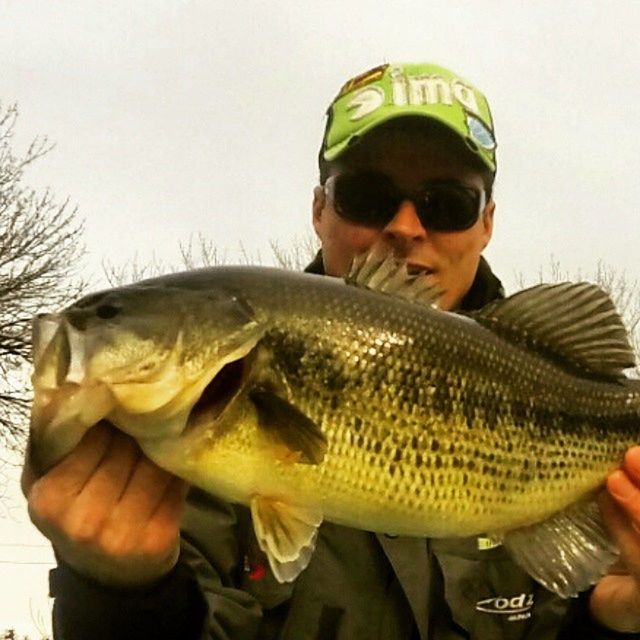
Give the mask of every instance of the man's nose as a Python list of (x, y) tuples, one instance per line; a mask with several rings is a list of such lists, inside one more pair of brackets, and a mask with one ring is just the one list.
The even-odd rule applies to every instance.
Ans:
[(383, 228), (383, 233), (388, 239), (405, 241), (410, 240), (417, 240), (426, 237), (427, 232), (420, 222), (414, 203), (408, 199), (401, 202), (395, 215), (389, 223)]

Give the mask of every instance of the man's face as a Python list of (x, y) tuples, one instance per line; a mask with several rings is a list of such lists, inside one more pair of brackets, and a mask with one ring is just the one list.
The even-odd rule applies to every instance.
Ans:
[[(437, 285), (443, 292), (440, 302), (443, 309), (451, 310), (456, 308), (473, 283), (481, 253), (490, 240), (492, 234), (494, 203), (490, 201), (474, 225), (464, 231), (444, 232), (431, 231), (421, 225), (412, 201), (406, 200), (401, 203), (394, 217), (384, 227), (374, 228), (350, 222), (339, 215), (322, 187), (316, 187), (314, 192), (313, 223), (322, 245), (325, 270), (328, 275), (343, 276), (348, 272), (354, 255), (368, 250), (375, 244), (380, 244), (413, 267), (423, 269), (432, 274)], [(348, 159), (337, 166), (333, 174), (338, 175), (343, 172), (375, 171), (386, 175), (404, 192), (413, 194), (432, 181), (454, 181), (469, 187), (485, 190), (481, 174), (467, 167), (440, 137), (407, 130), (373, 131), (350, 151)]]

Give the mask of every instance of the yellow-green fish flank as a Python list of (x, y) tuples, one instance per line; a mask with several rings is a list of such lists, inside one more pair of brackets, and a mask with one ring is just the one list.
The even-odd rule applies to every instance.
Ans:
[[(640, 390), (621, 373), (634, 362), (624, 329), (607, 295), (585, 283), (537, 287), (491, 305), (471, 318), (444, 312), (431, 305), (435, 297), (426, 277), (409, 277), (403, 264), (381, 259), (355, 269), (352, 279), (387, 292), (346, 284), (338, 279), (257, 268), (225, 267), (173, 275), (87, 297), (61, 313), (37, 319), (35, 349), (33, 437), (46, 467), (66, 454), (95, 422), (104, 418), (134, 437), (157, 464), (224, 499), (251, 505), (259, 540), (280, 579), (292, 579), (307, 563), (322, 518), (353, 527), (398, 534), (437, 537), (495, 534), (504, 536), (549, 522), (567, 508), (580, 531), (584, 530), (582, 509), (640, 435)], [(577, 589), (570, 576), (559, 588), (546, 574), (536, 577), (565, 596)], [(291, 534), (292, 550), (273, 533), (273, 521)]]

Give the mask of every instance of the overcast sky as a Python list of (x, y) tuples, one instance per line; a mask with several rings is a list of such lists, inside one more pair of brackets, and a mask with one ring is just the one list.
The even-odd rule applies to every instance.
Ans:
[[(593, 272), (599, 259), (632, 279), (640, 278), (638, 213), (640, 208), (639, 124), (640, 120), (640, 3), (633, 1), (397, 1), (382, 4), (357, 0), (290, 1), (125, 1), (41, 2), (3, 0), (0, 4), (0, 103), (18, 103), (21, 111), (15, 145), (23, 149), (34, 135), (45, 134), (58, 146), (26, 176), (35, 186), (50, 186), (61, 199), (69, 197), (86, 221), (87, 269), (98, 275), (103, 259), (118, 264), (155, 257), (176, 263), (179, 242), (201, 232), (233, 261), (239, 258), (241, 242), (248, 254), (270, 258), (269, 240), (286, 246), (310, 233), (310, 202), (326, 106), (347, 78), (383, 62), (429, 60), (450, 67), (479, 86), (488, 96), (495, 120), (498, 141), (497, 226), (487, 257), (512, 290), (519, 270), (532, 279), (554, 256), (568, 272)], [(0, 619), (0, 627), (18, 623), (17, 604), (9, 603), (16, 621)], [(15, 529), (4, 527), (0, 540), (10, 544)]]

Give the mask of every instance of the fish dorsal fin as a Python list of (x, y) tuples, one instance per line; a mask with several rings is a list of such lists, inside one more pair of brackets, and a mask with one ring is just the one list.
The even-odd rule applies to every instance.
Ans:
[(254, 529), (259, 546), (268, 558), (273, 574), (279, 582), (292, 582), (307, 566), (314, 551), (318, 530), (322, 520), (322, 514), (316, 509), (293, 505), (282, 500), (257, 495), (251, 499), (251, 510)]
[(413, 275), (409, 273), (406, 261), (395, 258), (393, 254), (379, 247), (375, 247), (368, 252), (357, 255), (353, 260), (349, 274), (345, 279), (348, 285), (353, 285), (396, 296), (431, 307), (437, 307), (442, 292), (436, 285), (433, 278), (423, 272)]
[(574, 596), (583, 591), (603, 577), (618, 557), (618, 552), (605, 530), (597, 503), (592, 498), (575, 504), (544, 521), (533, 525), (513, 530), (504, 535), (503, 544), (514, 560), (533, 577), (548, 589), (565, 598)]
[(497, 334), (559, 357), (566, 362), (583, 370), (615, 378), (622, 377), (624, 369), (635, 366), (635, 357), (623, 323), (610, 297), (598, 286), (585, 282), (573, 283), (568, 282), (556, 284), (541, 284), (519, 292), (505, 299), (490, 303), (470, 316)]

